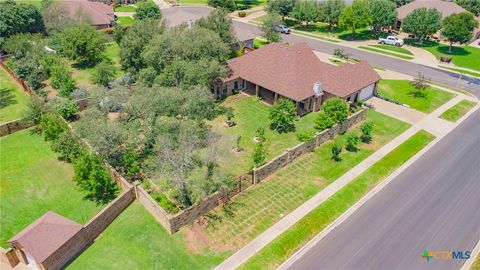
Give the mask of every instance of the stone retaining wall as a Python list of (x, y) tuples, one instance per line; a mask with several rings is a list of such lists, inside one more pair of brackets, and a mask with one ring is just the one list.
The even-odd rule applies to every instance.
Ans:
[(34, 125), (22, 121), (22, 119), (17, 119), (0, 125), (0, 137), (2, 137), (28, 128)]
[(365, 119), (366, 110), (362, 110), (350, 116), (344, 123), (336, 125), (329, 129), (316, 134), (314, 139), (307, 142), (303, 142), (294, 147), (288, 149), (282, 154), (271, 160), (262, 166), (258, 168), (253, 169), (255, 184), (260, 183), (264, 179), (289, 163), (302, 156), (305, 154), (312, 152), (318, 147), (325, 142), (333, 139), (336, 135), (344, 133), (351, 127)]
[(171, 215), (169, 214), (161, 207), (158, 204), (148, 193), (142, 186), (138, 185), (137, 184), (136, 189), (137, 200), (149, 211), (156, 219), (170, 234), (174, 233), (172, 228), (170, 218), (171, 220)]

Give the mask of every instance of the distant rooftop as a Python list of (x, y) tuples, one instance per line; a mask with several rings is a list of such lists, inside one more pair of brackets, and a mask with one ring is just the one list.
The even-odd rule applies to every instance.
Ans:
[(466, 10), (453, 2), (441, 0), (417, 0), (410, 3), (400, 7), (397, 10), (399, 19), (402, 20), (415, 9), (424, 8), (428, 9), (433, 8), (437, 9), (442, 15), (443, 18), (448, 16), (454, 13), (458, 13), (465, 12)]
[(59, 2), (53, 2), (53, 4), (57, 5), (65, 9), (70, 17), (74, 18), (79, 16), (83, 11), (88, 17), (90, 24), (95, 25), (106, 25), (111, 24), (114, 20), (114, 11), (112, 6), (100, 2), (96, 2), (85, 0), (67, 0)]

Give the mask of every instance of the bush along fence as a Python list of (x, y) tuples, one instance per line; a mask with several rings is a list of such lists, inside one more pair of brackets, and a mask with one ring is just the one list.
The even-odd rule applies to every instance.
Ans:
[[(26, 82), (17, 76), (13, 70), (4, 63), (5, 60), (8, 59), (8, 54), (7, 56), (3, 55), (5, 56), (0, 57), (0, 66), (21, 86), (22, 90), (31, 96), (38, 99), (43, 100)], [(32, 123), (27, 123), (21, 119), (17, 119), (0, 125), (0, 137), (8, 135), (31, 127), (34, 125)], [(83, 98), (85, 99), (76, 100), (75, 102), (78, 106), (79, 111), (82, 111), (86, 109), (88, 105), (89, 98)]]
[(250, 172), (238, 177), (233, 187), (221, 190), (216, 192), (199, 202), (175, 214), (171, 214), (164, 210), (139, 183), (135, 183), (135, 188), (137, 199), (157, 220), (168, 232), (172, 234), (204, 215), (216, 207), (225, 203), (235, 196), (254, 186), (278, 170), (305, 154), (312, 152), (318, 147), (325, 142), (333, 139), (336, 135), (344, 133), (353, 126), (364, 120), (366, 111), (362, 110), (350, 116), (345, 122), (336, 125), (331, 128), (316, 134), (315, 138), (309, 141), (301, 143), (294, 147), (289, 149), (280, 155), (258, 168), (255, 168)]

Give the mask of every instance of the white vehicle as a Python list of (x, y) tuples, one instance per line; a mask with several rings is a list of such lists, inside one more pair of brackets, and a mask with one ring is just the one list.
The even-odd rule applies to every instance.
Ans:
[(290, 29), (287, 26), (283, 25), (277, 25), (276, 27), (275, 25), (275, 30), (278, 32), (286, 34), (289, 34), (290, 33)]
[(379, 38), (379, 43), (382, 44), (393, 45), (399, 47), (404, 45), (404, 41), (401, 39), (396, 38), (398, 37), (393, 36), (389, 36), (386, 38)]

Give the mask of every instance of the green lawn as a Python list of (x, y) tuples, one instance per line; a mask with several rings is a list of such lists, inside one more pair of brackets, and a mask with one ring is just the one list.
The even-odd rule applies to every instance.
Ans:
[(335, 194), (270, 243), (253, 256), (243, 265), (238, 269), (274, 269), (278, 266), (307, 242), (319, 233), (369, 191), (392, 173), (404, 163), (418, 152), (434, 139), (434, 136), (424, 131), (420, 131), (396, 148)]
[(268, 44), (268, 42), (262, 39), (256, 38), (254, 38), (253, 43), (255, 48), (258, 48), (256, 49), (263, 47)]
[(443, 68), (457, 72), (463, 74), (470, 75), (478, 77), (480, 77), (480, 73), (469, 71), (461, 69), (444, 66), (440, 66)]
[(405, 80), (381, 80), (378, 86), (378, 94), (386, 98), (397, 101), (401, 103), (406, 104), (413, 108), (422, 112), (429, 113), (448, 101), (454, 97), (455, 95), (449, 92), (448, 92), (433, 88), (428, 88), (424, 90), (425, 96), (423, 97), (416, 97), (412, 94), (416, 89), (411, 85), (409, 81)]
[(67, 269), (167, 269), (211, 269), (225, 259), (231, 253), (226, 253), (214, 255), (205, 250), (198, 254), (189, 251), (182, 239), (182, 233), (170, 235), (141, 204), (133, 203), (119, 216), (112, 223), (96, 240), (93, 244), (67, 267)]
[(127, 5), (122, 5), (114, 7), (114, 11), (117, 12), (136, 12), (136, 8), (135, 6)]
[(0, 124), (8, 122), (17, 119), (22, 118), (22, 114), (26, 107), (29, 99), (29, 95), (25, 92), (24, 92), (19, 84), (9, 76), (7, 72), (2, 68), (0, 68)]
[[(368, 121), (372, 121), (375, 126), (373, 133), (374, 137), (372, 144), (360, 144), (360, 151), (354, 153), (345, 151), (342, 154), (343, 161), (335, 163), (331, 158), (331, 148), (334, 142), (328, 142), (316, 149), (316, 151), (297, 160), (282, 169), (252, 189), (239, 195), (225, 208), (219, 208), (209, 213), (209, 222), (207, 226), (199, 228), (197, 224), (185, 229), (198, 234), (198, 230), (204, 231), (208, 238), (209, 242), (198, 242), (194, 245), (215, 247), (215, 250), (228, 251), (234, 251), (247, 243), (271, 226), (285, 215), (289, 213), (318, 192), (333, 182), (339, 177), (366, 158), (395, 137), (407, 129), (409, 125), (400, 121), (374, 111), (370, 110), (366, 112)], [(345, 141), (345, 135), (336, 136), (335, 142), (341, 142)], [(359, 133), (359, 128), (355, 127), (355, 132)]]
[(463, 100), (458, 103), (443, 113), (443, 114), (439, 117), (452, 122), (456, 121), (460, 118), (473, 108), (476, 104), (475, 102), (467, 100)]
[[(119, 45), (115, 42), (106, 43), (106, 49), (104, 55), (105, 59), (111, 61), (116, 69), (116, 76), (118, 77), (123, 76), (124, 72), (120, 68)], [(78, 84), (91, 87), (92, 83), (90, 79), (96, 67), (79, 67), (75, 65), (72, 65), (72, 75)]]
[(370, 51), (378, 53), (387, 55), (392, 56), (403, 59), (408, 60), (415, 59), (412, 57), (403, 55), (392, 52), (381, 50), (374, 48), (366, 46), (360, 46), (359, 48)]
[(352, 37), (352, 31), (348, 30), (342, 28), (336, 27), (329, 29), (328, 24), (319, 22), (315, 23), (309, 23), (308, 27), (305, 25), (298, 25), (293, 28), (296, 30), (330, 36), (334, 36), (340, 39), (345, 40), (366, 40), (377, 39), (381, 33), (376, 33), (366, 28), (357, 29), (355, 36)]
[(84, 198), (84, 194), (76, 186), (72, 180), (73, 170), (71, 165), (57, 160), (57, 155), (50, 150), (50, 146), (39, 135), (33, 134), (29, 129), (0, 138), (0, 161), (1, 165), (0, 176), (0, 225), (0, 245), (6, 248), (6, 241), (45, 213), (50, 210), (80, 223), (88, 221), (102, 206)]
[(457, 47), (456, 46), (452, 47), (452, 53), (448, 53), (449, 46), (435, 42), (431, 41), (424, 41), (421, 45), (417, 44), (414, 40), (405, 40), (410, 45), (420, 47), (426, 50), (435, 55), (438, 60), (443, 56), (451, 57), (454, 64), (460, 67), (469, 68), (475, 70), (480, 71), (480, 48), (476, 48), (471, 46)]
[(395, 46), (387, 45), (377, 44), (375, 45), (369, 45), (367, 46), (378, 48), (395, 52), (400, 53), (406, 54), (409, 55), (413, 55), (410, 51), (404, 48)]
[[(258, 127), (265, 127), (265, 136), (267, 140), (267, 161), (280, 154), (290, 147), (292, 147), (300, 143), (296, 137), (296, 133), (300, 133), (308, 131), (314, 131), (313, 124), (316, 113), (311, 113), (304, 116), (295, 122), (296, 128), (296, 132), (280, 133), (270, 130), (269, 125), (269, 112), (271, 107), (257, 100), (253, 97), (243, 95), (229, 97), (223, 104), (234, 108), (234, 120), (236, 125), (232, 127), (226, 127), (224, 124), (226, 117), (222, 116), (210, 122), (214, 130), (224, 135), (221, 140), (222, 152), (221, 167), (225, 168), (227, 172), (237, 175), (247, 172), (252, 165), (251, 158), (255, 145), (254, 138)], [(240, 146), (245, 149), (240, 153), (234, 153), (230, 150), (236, 146), (236, 138), (241, 135), (241, 141)]]
[(477, 256), (470, 270), (480, 270), (480, 255), (477, 255)]
[(120, 25), (125, 26), (131, 26), (133, 24), (134, 20), (132, 17), (124, 16), (118, 16), (117, 19), (117, 21)]

